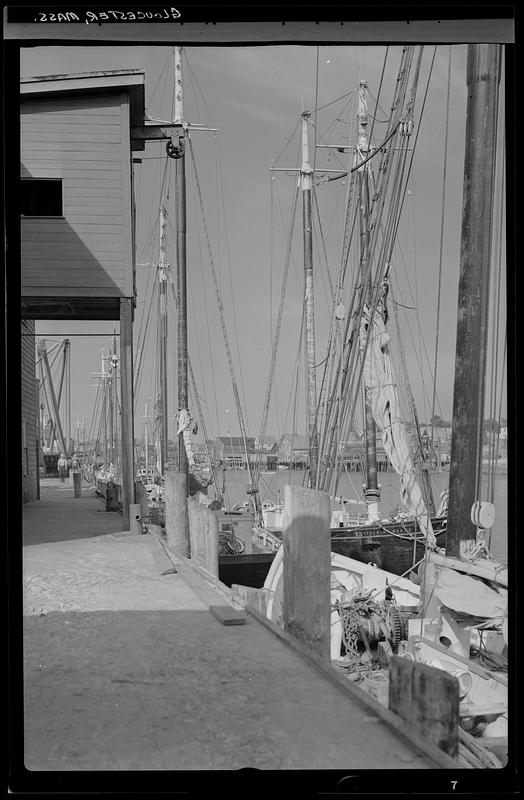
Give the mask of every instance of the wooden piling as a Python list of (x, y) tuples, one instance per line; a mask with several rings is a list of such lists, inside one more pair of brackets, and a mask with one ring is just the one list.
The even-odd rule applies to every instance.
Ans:
[(189, 525), (187, 501), (187, 478), (185, 473), (166, 470), (164, 474), (165, 508), (165, 516), (167, 540), (174, 553), (180, 557), (189, 558), (191, 553), (189, 533)]
[(392, 656), (389, 663), (390, 682), (389, 687), (389, 709), (407, 722), (426, 741), (437, 746), (453, 758), (458, 757), (459, 733), (459, 683), (456, 677), (443, 670), (396, 656)]
[(120, 363), (121, 385), (121, 415), (122, 481), (123, 530), (129, 530), (130, 522), (129, 505), (134, 503), (134, 431), (133, 408), (133, 339), (132, 335), (133, 321), (133, 298), (120, 298)]
[(139, 503), (141, 510), (141, 516), (143, 521), (148, 520), (149, 516), (149, 508), (148, 504), (147, 493), (143, 482), (139, 480), (135, 484), (135, 498), (138, 505)]
[(74, 498), (78, 498), (82, 496), (82, 473), (74, 471), (73, 474)]
[(331, 551), (329, 526), (331, 513), (329, 498), (325, 492), (287, 485), (284, 489), (284, 514), (283, 609), (284, 629), (307, 645), (323, 658), (330, 659), (330, 624), (331, 616), (330, 599)]
[(451, 453), (449, 480), (449, 502), (446, 537), (446, 555), (458, 558), (466, 556), (476, 545), (476, 529), (471, 520), (470, 514), (473, 503), (480, 495), (482, 448), (489, 300), (489, 291), (495, 175), (498, 97), (501, 68), (501, 46), (496, 44), (468, 44), (466, 131), (460, 265), (457, 324)]
[(218, 522), (215, 513), (206, 506), (200, 504), (189, 497), (187, 501), (191, 559), (218, 579), (219, 560), (218, 555)]

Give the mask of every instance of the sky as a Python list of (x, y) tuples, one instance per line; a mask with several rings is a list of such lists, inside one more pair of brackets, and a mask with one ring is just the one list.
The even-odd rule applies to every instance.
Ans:
[[(214, 289), (204, 219), (221, 294), (228, 337), (248, 434), (259, 434), (286, 251), (292, 198), (298, 173), (270, 171), (276, 166), (295, 170), (300, 164), (300, 112), (317, 108), (310, 130), (310, 143), (340, 142), (356, 112), (350, 93), (362, 78), (367, 81), (371, 98), (377, 98), (386, 46), (264, 46), (250, 47), (190, 47), (183, 49), (184, 115), (187, 121), (219, 130), (191, 134), (205, 217), (201, 213), (192, 159), (186, 157), (187, 197), (188, 341), (191, 360), (209, 437), (240, 432)], [(425, 46), (414, 114), (420, 129), (398, 236), (393, 279), (397, 300), (407, 307), (401, 315), (405, 359), (420, 419), (429, 420), (432, 408), (432, 379), (437, 323), (438, 274), (441, 270), (436, 414), (451, 419), (459, 266), (466, 100), (466, 45)], [(144, 346), (135, 409), (135, 435), (141, 437), (146, 400), (155, 396), (156, 357), (154, 311), (144, 337), (153, 269), (139, 265), (158, 260), (158, 214), (162, 199), (168, 211), (167, 260), (175, 261), (173, 161), (166, 160), (163, 143), (149, 142), (135, 167), (137, 296), (134, 331), (136, 352)], [(145, 70), (146, 110), (151, 117), (166, 120), (172, 117), (174, 64), (173, 48), (162, 45), (95, 47), (74, 45), (21, 48), (21, 76), (132, 68)], [(297, 355), (303, 288), (301, 209), (294, 233), (275, 384), (266, 432), (272, 435), (305, 430), (302, 356)], [(323, 361), (330, 312), (327, 300), (326, 265), (335, 277), (341, 252), (346, 181), (321, 182), (316, 189), (321, 222), (315, 221), (314, 256), (317, 363)], [(37, 322), (37, 333), (51, 341), (71, 335), (72, 421), (84, 417), (89, 428), (96, 391), (93, 373), (100, 371), (101, 348), (109, 349), (113, 323)], [(388, 51), (373, 139), (379, 143), (400, 61), (400, 46), (391, 46)], [(174, 313), (170, 319), (168, 400), (171, 418), (175, 413), (176, 342)], [(323, 168), (341, 168), (343, 156), (318, 147), (313, 156), (317, 176)], [(447, 154), (444, 215), (442, 209), (445, 150)], [(446, 112), (448, 69), (451, 64), (448, 116)], [(294, 385), (300, 386), (295, 412)], [(73, 333), (98, 334), (74, 338)]]

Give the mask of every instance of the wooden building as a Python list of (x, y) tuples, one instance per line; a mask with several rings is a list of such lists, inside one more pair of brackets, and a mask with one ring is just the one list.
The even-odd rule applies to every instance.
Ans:
[(120, 322), (120, 352), (122, 415), (122, 492), (124, 507), (124, 529), (128, 523), (128, 505), (134, 501), (132, 330), (135, 301), (134, 201), (133, 196), (133, 151), (144, 149), (144, 73), (138, 69), (26, 78), (20, 82), (21, 204), (21, 297), (23, 320), (115, 320)]
[(247, 437), (245, 446), (243, 437), (231, 436), (218, 437), (215, 441), (215, 458), (223, 462), (225, 467), (230, 468), (246, 468), (246, 446), (247, 444), (247, 453), (250, 458), (255, 454), (255, 442), (254, 437)]

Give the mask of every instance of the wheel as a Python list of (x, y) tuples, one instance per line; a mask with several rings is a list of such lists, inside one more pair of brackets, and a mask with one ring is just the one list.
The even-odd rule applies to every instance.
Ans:
[(389, 630), (389, 635), (388, 640), (394, 653), (397, 652), (399, 644), (403, 637), (403, 624), (401, 615), (397, 607), (393, 605), (391, 605), (388, 610), (387, 617), (387, 623)]

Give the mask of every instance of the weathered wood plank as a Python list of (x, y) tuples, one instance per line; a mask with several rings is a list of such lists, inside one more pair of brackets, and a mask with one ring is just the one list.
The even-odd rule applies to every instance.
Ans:
[(21, 152), (24, 163), (27, 164), (32, 160), (37, 159), (47, 164), (54, 161), (61, 163), (66, 170), (69, 165), (76, 166), (77, 163), (89, 163), (93, 166), (91, 162), (104, 164), (104, 169), (112, 164), (120, 164), (120, 149), (118, 146), (110, 151), (107, 144), (102, 151), (89, 146), (81, 149), (67, 150), (60, 146), (51, 148), (29, 148), (23, 147)]
[[(118, 139), (113, 142), (102, 142), (98, 141), (92, 136), (91, 131), (87, 131), (82, 142), (79, 141), (75, 142), (68, 141), (59, 136), (52, 135), (48, 140), (36, 135), (31, 137), (24, 136), (21, 150), (22, 154), (28, 152), (32, 153), (51, 152), (57, 151), (61, 153), (66, 157), (71, 158), (77, 153), (86, 154), (90, 152), (103, 153), (120, 156), (121, 148), (121, 141)], [(85, 140), (89, 137), (88, 141)]]
[(389, 688), (389, 708), (408, 723), (426, 740), (434, 744), (453, 758), (457, 758), (459, 738), (459, 684), (457, 678), (443, 670), (393, 655), (389, 664), (390, 683)]
[(218, 523), (215, 514), (205, 506), (188, 497), (187, 501), (190, 543), (191, 561), (201, 566), (218, 579), (219, 572), (218, 541)]
[(284, 629), (301, 640), (327, 660), (330, 656), (330, 623), (331, 617), (330, 598), (331, 552), (329, 523), (331, 515), (329, 498), (326, 493), (288, 485), (284, 489), (285, 518), (283, 536), (284, 556), (283, 569)]
[[(64, 132), (64, 125), (49, 124), (45, 125), (34, 125), (34, 124), (22, 126), (20, 133), (24, 143), (31, 142), (39, 143), (60, 141), (66, 143), (82, 143), (86, 141), (85, 125), (79, 125), (76, 131), (70, 131), (71, 126), (67, 122), (67, 130)], [(118, 124), (106, 125), (97, 125), (89, 124), (89, 131), (90, 141), (105, 143), (120, 143), (120, 127)]]
[(82, 213), (92, 213), (93, 208), (99, 208), (102, 214), (105, 210), (109, 213), (115, 213), (114, 208), (122, 209), (122, 205), (123, 199), (122, 195), (115, 197), (110, 197), (104, 192), (100, 192), (100, 196), (78, 196), (78, 188), (73, 191), (68, 192), (67, 202), (66, 217), (70, 211), (75, 214)]
[[(26, 168), (30, 169), (35, 165), (41, 164), (43, 168), (51, 169), (52, 165), (55, 169), (66, 170), (70, 167), (76, 170), (85, 169), (93, 169), (99, 161), (104, 163), (103, 169), (112, 171), (121, 170), (120, 159), (113, 154), (96, 153), (92, 153), (87, 150), (69, 154), (61, 151), (39, 151), (22, 149), (22, 159)], [(56, 176), (61, 178), (61, 172)]]
[[(89, 216), (89, 220), (92, 224), (103, 225), (104, 223), (109, 224), (122, 224), (122, 215), (120, 214), (105, 215), (91, 214)], [(85, 222), (87, 217), (83, 214), (67, 213), (66, 220), (72, 223), (79, 222)]]
[(224, 605), (210, 605), (209, 608), (210, 613), (218, 619), (223, 625), (234, 625), (245, 624), (246, 620), (246, 614), (237, 610), (230, 606)]
[[(22, 287), (22, 297), (30, 299), (35, 298), (36, 302), (41, 298), (63, 299), (66, 303), (70, 298), (82, 301), (87, 297), (94, 298), (109, 299), (112, 301), (114, 297), (117, 302), (110, 302), (112, 312), (116, 308), (115, 315), (110, 317), (105, 316), (105, 310), (103, 306), (100, 308), (101, 316), (97, 317), (95, 305), (91, 307), (93, 316), (88, 319), (93, 319), (97, 318), (117, 320), (119, 315), (118, 311), (119, 307), (119, 298), (124, 296), (122, 288), (116, 285), (108, 286), (95, 286), (85, 287), (80, 291), (78, 286), (69, 287), (61, 285), (60, 287), (45, 285), (37, 287), (29, 285)], [(38, 317), (39, 319), (58, 318), (48, 315), (44, 317)]]
[(96, 109), (96, 113), (105, 116), (116, 116), (120, 113), (118, 98), (115, 104), (115, 96), (96, 95), (96, 98), (75, 98), (53, 99), (27, 100), (21, 97), (21, 114), (27, 116), (32, 114), (41, 118), (45, 115), (58, 116), (64, 116), (65, 120), (59, 120), (66, 122), (73, 116), (89, 115), (90, 109)]
[[(134, 263), (135, 245), (135, 232), (133, 222), (133, 213), (132, 204), (134, 200), (131, 195), (132, 191), (132, 172), (130, 156), (131, 145), (130, 138), (130, 122), (129, 93), (122, 91), (120, 98), (121, 139), (122, 143), (121, 152), (121, 163), (122, 185), (126, 187), (121, 210), (123, 219), (123, 228), (124, 262), (130, 266)], [(124, 274), (124, 291), (127, 296), (132, 296), (135, 289), (134, 274), (130, 267)]]
[[(70, 184), (72, 185), (67, 188), (72, 190), (71, 193), (72, 198), (97, 198), (100, 194), (100, 186), (89, 186)], [(118, 199), (122, 199), (122, 192), (121, 187), (115, 187), (109, 188), (105, 187), (103, 194), (104, 198)]]
[[(49, 255), (45, 255), (54, 252), (64, 255), (69, 255), (78, 251), (82, 244), (89, 248), (90, 253), (106, 253), (108, 258), (115, 259), (122, 258), (122, 243), (116, 242), (101, 242), (94, 238), (85, 237), (78, 237), (80, 244), (77, 242), (71, 243), (71, 233), (69, 237), (38, 240), (34, 238), (25, 238), (22, 247), (27, 254), (42, 255), (49, 260)], [(83, 255), (84, 260), (90, 258), (90, 255)], [(78, 257), (82, 257), (80, 253)]]
[(23, 288), (30, 286), (36, 287), (49, 286), (55, 286), (59, 295), (61, 287), (76, 287), (79, 289), (91, 286), (102, 286), (119, 288), (121, 281), (117, 281), (110, 273), (105, 274), (101, 269), (97, 270), (95, 274), (90, 275), (89, 269), (82, 271), (76, 271), (74, 275), (68, 274), (72, 271), (55, 269), (55, 271), (49, 274), (44, 274), (40, 276), (34, 274), (27, 278), (24, 276)]
[[(23, 238), (25, 243), (58, 243), (67, 244), (71, 239), (71, 229), (67, 230), (50, 229), (34, 229), (27, 224), (24, 228)], [(92, 239), (99, 248), (99, 249), (107, 252), (117, 250), (122, 250), (122, 234), (111, 234), (101, 233)], [(84, 237), (78, 237), (85, 241), (89, 241), (89, 233)], [(74, 233), (78, 236), (78, 231), (76, 227)], [(35, 218), (24, 218), (28, 221)]]
[[(64, 225), (64, 217), (56, 218), (33, 217), (31, 218), (21, 218), (23, 234), (24, 235), (29, 226), (32, 231), (39, 232), (54, 231), (59, 230), (58, 225), (48, 224), (54, 221), (60, 223), (60, 227), (63, 231)], [(100, 230), (100, 235), (114, 236), (116, 237), (122, 234), (122, 230), (121, 226), (115, 225), (106, 225), (102, 226), (87, 222), (82, 223), (75, 223), (74, 230), (75, 234), (80, 234), (80, 238), (87, 237)]]
[(165, 487), (165, 510), (167, 543), (176, 555), (186, 558), (190, 558), (190, 545), (187, 500), (187, 474), (166, 470), (164, 475)]
[(23, 164), (30, 173), (32, 177), (62, 177), (65, 186), (67, 182), (79, 181), (86, 186), (95, 185), (113, 187), (122, 185), (121, 174), (115, 170), (98, 170), (94, 169), (92, 164), (80, 167), (76, 164), (72, 166), (62, 175), (57, 173), (58, 166), (49, 163), (44, 167), (39, 161), (28, 164), (25, 161)]

